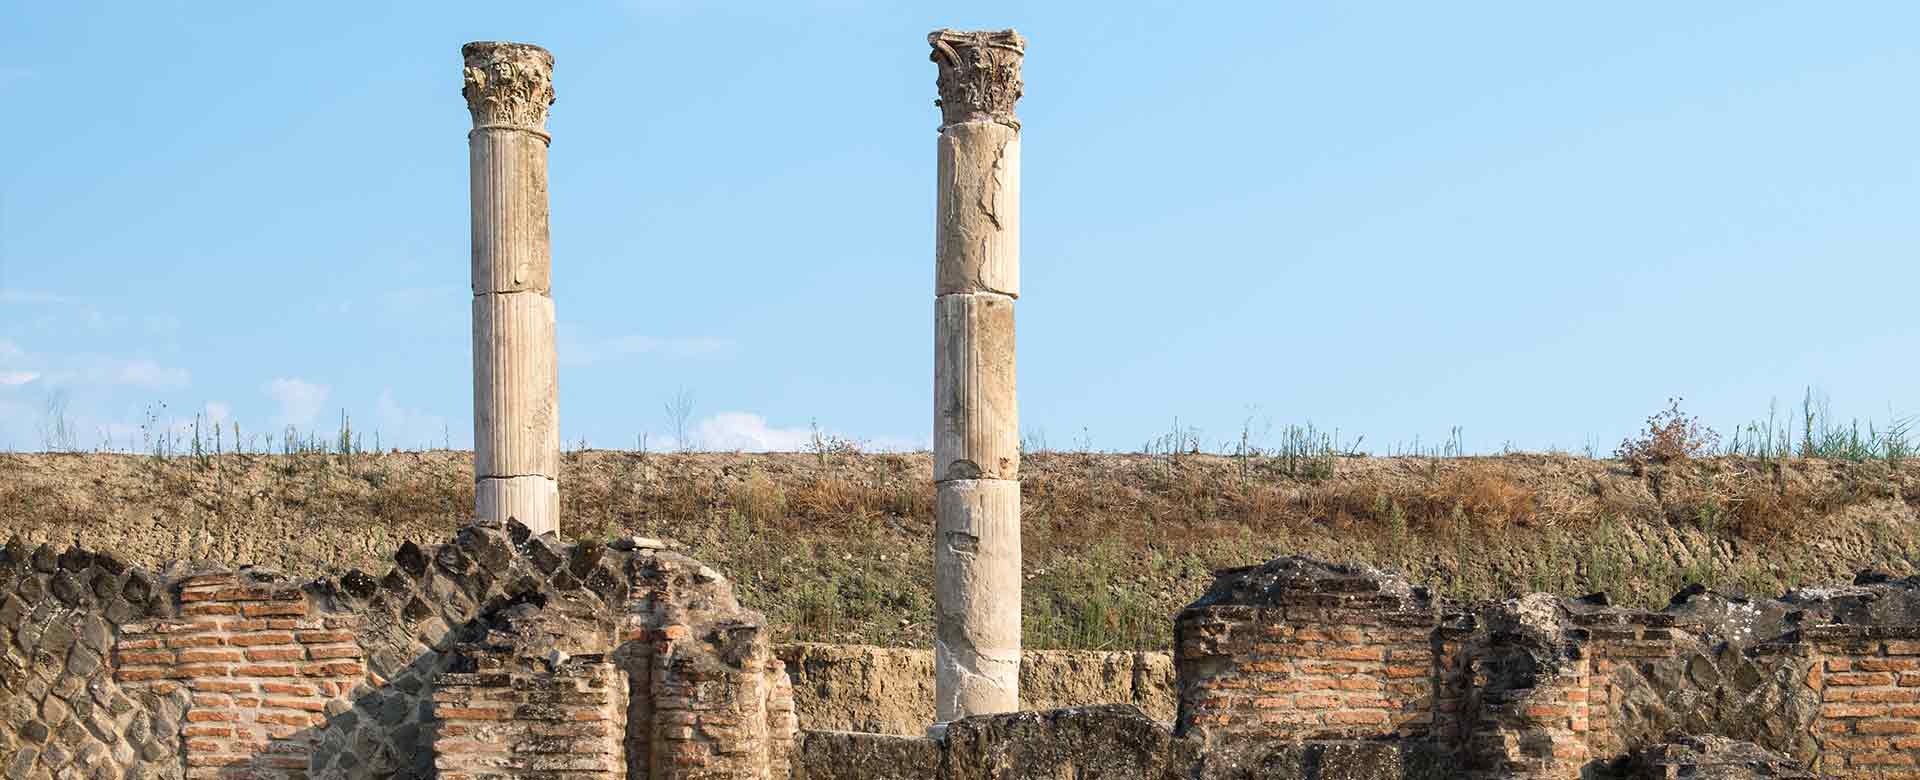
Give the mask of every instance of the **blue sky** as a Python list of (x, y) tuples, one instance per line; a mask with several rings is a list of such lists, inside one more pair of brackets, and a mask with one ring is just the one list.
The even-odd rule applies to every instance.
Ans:
[(933, 27), (1016, 27), (1029, 39), (1023, 116), (1023, 295), (1019, 308), (1021, 427), (1053, 444), (1134, 450), (1179, 420), (1215, 447), (1249, 417), (1338, 428), (1376, 451), (1460, 427), (1469, 450), (1611, 447), (1677, 394), (1710, 424), (1728, 428), (1816, 386), (1848, 417), (1920, 413), (1920, 221), (1918, 5), (1906, 3), (1035, 3), (729, 2), (643, 0), (623, 3), (10, 3), (0, 38), (0, 364), (0, 448), (39, 449), (47, 399), (64, 397), (81, 447), (135, 440), (150, 409), (161, 424), (202, 414), (240, 421), (244, 432), (336, 427), (342, 408), (387, 446), (471, 445), (466, 113), (460, 94), (460, 44), (498, 38), (543, 44), (557, 56), (550, 177), (563, 436), (569, 446), (631, 447), (643, 431), (659, 447), (668, 398), (686, 388), (708, 447), (793, 448), (810, 424), (878, 446), (924, 446), (929, 434), (936, 90), (923, 36)]

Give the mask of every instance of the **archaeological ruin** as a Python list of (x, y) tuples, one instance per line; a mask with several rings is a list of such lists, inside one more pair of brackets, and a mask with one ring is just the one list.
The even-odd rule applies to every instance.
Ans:
[[(1176, 616), (1170, 652), (1055, 655), (1022, 651), (1020, 505), (1013, 311), (1018, 290), (1020, 68), (1026, 41), (1013, 31), (930, 34), (940, 105), (935, 242), (935, 639), (930, 658), (881, 650), (772, 646), (766, 618), (740, 604), (727, 577), (656, 538), (559, 538), (557, 406), (546, 177), (553, 56), (525, 43), (471, 43), (462, 50), (471, 129), (476, 507), (473, 521), (446, 541), (400, 544), (388, 569), (301, 581), (256, 568), (181, 563), (156, 571), (128, 565), (106, 551), (12, 540), (0, 549), (0, 771), (7, 780), (294, 780), (399, 778), (589, 780), (734, 778), (816, 780), (1323, 780), (1681, 778), (1920, 778), (1920, 580), (1864, 573), (1848, 584), (1760, 599), (1689, 588), (1659, 611), (1614, 606), (1603, 593), (1570, 599), (1540, 593), (1474, 604), (1448, 600), (1394, 572), (1294, 556), (1225, 571)], [(1099, 680), (1059, 707), (1026, 710), (1054, 674)], [(912, 696), (908, 724), (849, 704)], [(873, 668), (899, 663), (931, 684), (881, 686)]]
[(538, 532), (558, 530), (559, 430), (554, 301), (552, 297), (547, 184), (547, 112), (554, 99), (551, 54), (527, 44), (480, 42), (463, 47), (466, 98), (474, 128), (469, 132), (471, 183), (474, 407), (476, 518), (499, 521), (512, 516)]
[(928, 36), (939, 71), (938, 189), (936, 227), (934, 477), (937, 487), (935, 544), (936, 706), (938, 720), (1017, 710), (1021, 638), (1021, 578), (1019, 452), (1015, 374), (1014, 303), (1019, 293), (1019, 124), (1013, 110), (1022, 88), (1020, 68), (1025, 42), (1015, 31), (961, 33), (943, 29)]

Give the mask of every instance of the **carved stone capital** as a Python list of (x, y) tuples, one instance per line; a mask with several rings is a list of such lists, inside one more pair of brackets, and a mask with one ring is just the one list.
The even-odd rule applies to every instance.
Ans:
[(552, 81), (553, 56), (543, 48), (528, 44), (505, 42), (472, 42), (461, 47), (464, 60), (464, 93), (475, 127), (508, 127), (531, 130), (544, 136), (548, 109), (555, 99)]
[(943, 126), (972, 121), (993, 121), (1016, 129), (1020, 126), (1014, 114), (1015, 104), (1022, 94), (1023, 84), (1020, 73), (1026, 41), (1015, 31), (958, 31), (942, 29), (929, 34), (928, 41), (932, 48), (931, 59), (939, 66), (937, 83), (940, 99), (935, 102), (943, 111)]

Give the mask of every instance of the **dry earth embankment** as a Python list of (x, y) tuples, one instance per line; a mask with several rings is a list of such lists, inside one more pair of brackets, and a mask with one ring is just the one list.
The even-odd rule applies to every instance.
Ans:
[[(1771, 595), (1801, 584), (1842, 582), (1868, 567), (1909, 575), (1920, 547), (1920, 463), (1719, 458), (1637, 470), (1619, 462), (1547, 455), (1436, 459), (1342, 457), (1306, 468), (1287, 459), (1034, 452), (1023, 462), (1026, 632), (1028, 647), (1164, 650), (1175, 610), (1201, 593), (1215, 568), (1253, 564), (1294, 553), (1401, 569), (1449, 597), (1478, 598), (1531, 590), (1576, 594), (1605, 589), (1624, 603), (1656, 605), (1689, 582)], [(635, 534), (671, 538), (733, 579), (744, 602), (767, 613), (783, 639), (925, 648), (930, 642), (932, 470), (926, 454), (654, 454), (592, 450), (566, 454), (562, 466), (563, 531), (570, 535)], [(263, 566), (298, 575), (358, 568), (379, 575), (402, 540), (441, 539), (464, 521), (472, 500), (470, 452), (434, 451), (354, 455), (228, 455), (205, 458), (93, 454), (0, 454), (0, 535), (64, 545), (74, 540), (151, 567), (177, 559), (212, 559)]]

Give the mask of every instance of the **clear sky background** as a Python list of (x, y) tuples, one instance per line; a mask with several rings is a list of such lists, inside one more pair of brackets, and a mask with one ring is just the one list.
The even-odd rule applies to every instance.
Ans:
[(964, 3), (639, 1), (620, 3), (5, 3), (0, 31), (0, 448), (40, 449), (47, 400), (64, 396), (82, 448), (135, 441), (150, 411), (161, 425), (206, 414), (260, 431), (336, 428), (342, 408), (387, 446), (471, 446), (466, 110), (460, 91), (462, 42), (501, 39), (540, 43), (557, 56), (550, 173), (563, 435), (568, 445), (665, 447), (663, 402), (685, 387), (708, 447), (798, 448), (809, 425), (890, 448), (929, 440), (936, 93), (924, 36), (933, 27), (1017, 27), (1029, 40), (1023, 117), (1023, 296), (1018, 307), (1022, 428), (1054, 445), (1134, 450), (1180, 421), (1217, 447), (1249, 417), (1335, 428), (1378, 451), (1460, 427), (1468, 450), (1611, 447), (1676, 395), (1713, 426), (1728, 428), (1816, 386), (1841, 414), (1875, 418), (1920, 412), (1920, 99), (1920, 5), (1909, 3)]

